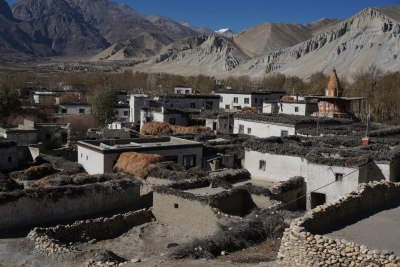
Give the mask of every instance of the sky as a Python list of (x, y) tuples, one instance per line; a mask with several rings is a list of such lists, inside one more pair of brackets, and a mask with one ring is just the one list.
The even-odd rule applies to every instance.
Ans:
[[(269, 0), (183, 0), (113, 0), (117, 2), (126, 4), (143, 14), (148, 15), (159, 15), (168, 17), (173, 19), (186, 21), (195, 26), (205, 26), (214, 30), (225, 28), (229, 28), (236, 32), (266, 22), (300, 23), (305, 24), (315, 21), (322, 18), (334, 18), (343, 19), (348, 18), (365, 8), (370, 7), (380, 7), (390, 5), (400, 5), (400, 0), (291, 0), (281, 0), (277, 1)], [(6, 0), (11, 4), (16, 0)]]

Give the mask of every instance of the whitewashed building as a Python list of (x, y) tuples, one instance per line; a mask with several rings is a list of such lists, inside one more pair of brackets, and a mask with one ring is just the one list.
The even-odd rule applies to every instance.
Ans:
[(341, 148), (339, 140), (336, 148), (323, 149), (318, 147), (317, 142), (322, 143), (323, 139), (314, 141), (315, 143), (303, 145), (300, 139), (281, 140), (274, 138), (260, 139), (250, 140), (245, 143), (245, 157), (243, 161), (243, 167), (249, 171), (252, 179), (275, 183), (287, 181), (292, 177), (299, 176), (305, 177), (307, 197), (307, 208), (312, 208), (325, 203), (330, 203), (343, 196), (343, 195), (356, 189), (358, 184), (373, 181), (383, 180), (392, 181), (400, 181), (400, 173), (397, 171), (400, 167), (400, 155), (386, 151), (387, 147), (383, 146), (374, 150), (365, 150), (354, 148)]
[(139, 125), (141, 124), (141, 111), (139, 111), (143, 108), (148, 107), (148, 104), (149, 100), (148, 95), (142, 94), (134, 94), (130, 96), (129, 105), (130, 105), (129, 122)]
[(251, 107), (262, 108), (263, 102), (275, 100), (279, 100), (282, 96), (286, 94), (285, 92), (281, 91), (268, 91), (246, 92), (227, 90), (223, 91), (219, 91), (214, 94), (221, 96), (219, 106), (220, 109), (230, 110), (239, 109), (246, 107)]
[(219, 110), (220, 96), (216, 95), (212, 95), (190, 94), (169, 94), (165, 95), (161, 95), (154, 98), (161, 105), (168, 109), (186, 109), (207, 110)]
[(180, 86), (176, 86), (174, 89), (174, 93), (177, 94), (192, 94), (193, 92), (193, 88), (189, 87)]
[(126, 139), (112, 140), (82, 141), (78, 141), (78, 161), (85, 169), (90, 174), (100, 174), (113, 172), (113, 168), (118, 159), (119, 155), (124, 152), (132, 152), (156, 154), (163, 156), (166, 161), (173, 161), (187, 168), (189, 168), (202, 165), (203, 149), (202, 143), (174, 137), (163, 137), (161, 138)]
[(163, 107), (159, 108), (143, 108), (140, 113), (141, 115), (140, 125), (140, 129), (141, 129), (144, 123), (153, 122), (153, 121), (157, 122), (161, 122), (168, 123), (174, 125), (184, 126), (188, 126), (189, 118), (189, 113), (186, 112), (181, 110), (169, 109), (165, 109)]
[(263, 113), (272, 114), (283, 114), (292, 115), (305, 116), (309, 116), (318, 111), (318, 104), (317, 102), (305, 101), (286, 101), (280, 100), (282, 101), (274, 101), (264, 102), (263, 105)]
[(119, 122), (129, 122), (130, 116), (130, 106), (127, 104), (118, 104), (114, 109), (115, 116), (115, 120)]
[(68, 115), (79, 115), (90, 114), (91, 112), (91, 108), (90, 104), (86, 103), (72, 102), (67, 102), (63, 103), (60, 103), (59, 108), (59, 114)]

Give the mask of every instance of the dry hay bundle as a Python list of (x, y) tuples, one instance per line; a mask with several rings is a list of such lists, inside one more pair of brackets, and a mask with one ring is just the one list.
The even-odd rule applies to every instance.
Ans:
[(51, 164), (47, 163), (44, 163), (44, 164), (37, 166), (33, 166), (25, 170), (24, 173), (26, 175), (26, 179), (29, 180), (36, 180), (49, 175), (55, 173), (56, 171)]
[(191, 126), (189, 127), (173, 125), (167, 123), (161, 122), (150, 122), (144, 124), (141, 130), (141, 134), (144, 135), (148, 135), (169, 134), (173, 133), (176, 134), (192, 134), (211, 131), (212, 130), (208, 127), (200, 126)]
[(259, 113), (257, 109), (258, 108), (250, 107), (244, 107), (241, 112), (243, 113), (250, 114), (255, 114)]
[(141, 133), (143, 135), (156, 135), (162, 133), (171, 133), (173, 132), (170, 126), (172, 126), (170, 124), (161, 122), (148, 122), (150, 123), (146, 123), (142, 126)]
[(114, 166), (114, 171), (127, 173), (132, 175), (136, 177), (145, 178), (148, 172), (150, 165), (156, 163), (160, 162), (164, 160), (162, 156), (157, 154), (148, 154), (132, 152), (125, 152), (120, 155), (117, 162)]

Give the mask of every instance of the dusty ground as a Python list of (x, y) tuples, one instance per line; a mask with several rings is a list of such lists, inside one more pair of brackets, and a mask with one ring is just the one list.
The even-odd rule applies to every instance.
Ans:
[(168, 250), (167, 245), (174, 243), (178, 244), (188, 241), (188, 236), (179, 229), (167, 226), (154, 221), (131, 229), (130, 231), (114, 239), (101, 241), (91, 244), (86, 243), (77, 245), (79, 252), (75, 253), (57, 254), (49, 256), (34, 248), (34, 243), (22, 237), (4, 238), (0, 238), (0, 266), (44, 266), (83, 266), (88, 260), (92, 259), (96, 261), (105, 250), (109, 250), (129, 261), (136, 259), (141, 259), (139, 263), (129, 263), (123, 266), (136, 266), (140, 267), (149, 266), (166, 266), (168, 267), (183, 266), (266, 266), (270, 267), (277, 266), (275, 262), (279, 241), (268, 241), (253, 247), (211, 260), (172, 260), (167, 257)]
[(333, 238), (344, 239), (354, 242), (361, 245), (365, 245), (372, 249), (377, 248), (389, 250), (393, 251), (396, 255), (400, 255), (400, 247), (399, 243), (400, 239), (400, 233), (399, 229), (400, 223), (400, 207), (398, 207), (377, 213), (363, 220), (359, 221), (340, 230), (327, 234)]

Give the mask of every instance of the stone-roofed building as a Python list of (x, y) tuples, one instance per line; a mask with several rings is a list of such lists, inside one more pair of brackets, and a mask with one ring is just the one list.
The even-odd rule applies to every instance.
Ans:
[(166, 161), (173, 161), (187, 168), (198, 166), (201, 166), (203, 154), (203, 147), (202, 143), (174, 137), (162, 137), (158, 138), (145, 138), (127, 139), (78, 141), (78, 161), (85, 169), (90, 174), (100, 174), (113, 172), (113, 168), (119, 156), (123, 152), (134, 152), (156, 154), (163, 156)]
[(245, 114), (247, 113), (239, 114), (240, 113), (234, 115), (234, 121), (233, 134), (246, 134), (261, 138), (276, 137), (283, 137), (291, 135), (297, 135), (297, 132), (301, 129), (315, 129), (315, 132), (324, 127), (330, 127), (336, 125), (347, 125), (353, 122), (350, 120), (331, 118), (319, 118), (312, 116), (301, 116), (278, 114)]
[(252, 179), (278, 182), (287, 180), (294, 176), (300, 176), (305, 177), (307, 188), (307, 207), (312, 208), (324, 203), (329, 203), (348, 192), (354, 190), (358, 184), (376, 180), (400, 181), (400, 159), (399, 146), (389, 146), (376, 140), (372, 141), (372, 145), (360, 146), (361, 138), (337, 137), (324, 137), (316, 139), (307, 139), (296, 137), (290, 137), (286, 139), (277, 138), (257, 139), (251, 139), (245, 142), (245, 158), (242, 165), (252, 174)]
[(232, 110), (239, 110), (245, 107), (254, 108), (262, 108), (264, 102), (275, 100), (279, 99), (286, 94), (286, 92), (280, 91), (244, 91), (224, 90), (220, 90), (214, 93), (221, 97), (219, 105), (219, 109)]

